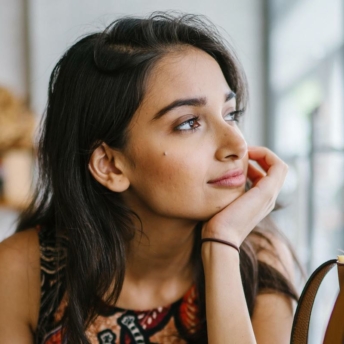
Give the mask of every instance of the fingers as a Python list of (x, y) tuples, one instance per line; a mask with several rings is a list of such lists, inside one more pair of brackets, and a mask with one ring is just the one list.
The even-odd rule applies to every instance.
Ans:
[(248, 149), (249, 159), (257, 161), (262, 168), (266, 171), (267, 171), (269, 167), (276, 163), (278, 161), (282, 161), (279, 157), (266, 147), (250, 146)]
[(267, 175), (271, 175), (273, 173), (277, 173), (285, 176), (289, 167), (275, 154), (270, 150), (264, 147), (250, 146), (248, 150), (249, 159), (256, 161), (263, 169), (267, 174)]
[(249, 159), (256, 161), (263, 169), (264, 171), (268, 171), (269, 167), (274, 164), (273, 158), (269, 153), (274, 154), (266, 148), (264, 147), (249, 147), (248, 149), (248, 153)]
[(278, 194), (283, 184), (287, 170), (287, 165), (276, 155), (268, 149), (263, 147), (249, 147), (248, 151), (249, 159), (257, 162), (259, 166), (255, 166), (252, 161), (248, 163), (247, 176), (253, 183), (253, 187), (243, 194), (214, 216), (207, 224), (202, 235), (217, 237), (236, 243), (240, 245), (249, 232), (265, 217), (269, 214), (274, 207)]
[(247, 175), (247, 176), (252, 183), (252, 186), (255, 186), (260, 179), (266, 176), (266, 174), (251, 163), (249, 162), (248, 166)]
[(287, 165), (281, 160), (278, 156), (268, 149), (264, 147), (249, 147), (249, 158), (257, 162), (262, 169), (266, 172), (265, 176), (263, 171), (259, 171), (259, 168), (255, 167), (250, 163), (248, 169), (248, 177), (253, 183), (252, 187), (257, 187), (266, 197), (268, 199), (272, 200), (276, 199), (279, 192), (283, 185), (288, 169)]

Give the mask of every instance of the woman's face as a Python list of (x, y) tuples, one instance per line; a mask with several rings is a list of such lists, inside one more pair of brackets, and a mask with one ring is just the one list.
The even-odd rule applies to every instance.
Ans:
[[(130, 126), (128, 143), (125, 153), (128, 160), (126, 173), (130, 181), (130, 186), (123, 194), (125, 202), (141, 216), (151, 214), (169, 218), (175, 218), (200, 221), (208, 219), (244, 193), (248, 159), (246, 143), (236, 121), (236, 100), (227, 83), (217, 62), (202, 50), (187, 48), (180, 52), (168, 54), (155, 66), (148, 79), (146, 95), (142, 104), (135, 114)], [(212, 182), (224, 176), (223, 181)], [(237, 175), (228, 177), (227, 173)]]

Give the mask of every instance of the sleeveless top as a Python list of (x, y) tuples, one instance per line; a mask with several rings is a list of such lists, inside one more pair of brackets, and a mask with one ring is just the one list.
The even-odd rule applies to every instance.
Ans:
[[(108, 307), (106, 311), (98, 315), (87, 329), (86, 334), (91, 344), (102, 344), (163, 343), (188, 343), (177, 335), (187, 330), (192, 333), (198, 322), (198, 314), (196, 290), (193, 285), (182, 298), (170, 305), (149, 310), (128, 310), (116, 307)], [(61, 322), (65, 310), (68, 306), (65, 293), (64, 264), (66, 260), (66, 251), (62, 242), (57, 249), (55, 233), (44, 227), (39, 227), (38, 232), (40, 247), (41, 273), (41, 300), (37, 331), (35, 335), (35, 344), (63, 344)], [(58, 267), (58, 257), (61, 261)]]

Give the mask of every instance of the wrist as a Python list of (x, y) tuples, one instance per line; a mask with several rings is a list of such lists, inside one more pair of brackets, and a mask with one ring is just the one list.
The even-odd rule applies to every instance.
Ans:
[(214, 239), (226, 241), (232, 244), (237, 247), (241, 246), (242, 240), (240, 236), (239, 236), (243, 231), (241, 230), (238, 236), (238, 231), (236, 231), (230, 228), (222, 228), (221, 226), (219, 229), (217, 225), (217, 227), (211, 226), (210, 227), (208, 223), (206, 224), (205, 224), (202, 230), (202, 239), (214, 238)]
[(231, 242), (224, 240), (216, 238), (208, 237), (207, 238), (203, 238), (201, 239), (201, 243), (202, 245), (207, 242), (213, 242), (224, 245), (228, 246), (234, 249), (240, 254), (240, 248), (238, 246)]
[(222, 266), (226, 266), (227, 262), (233, 264), (239, 265), (240, 257), (237, 250), (229, 246), (214, 242), (209, 241), (202, 244), (201, 253), (204, 268), (206, 270), (208, 266), (214, 266), (214, 264)]

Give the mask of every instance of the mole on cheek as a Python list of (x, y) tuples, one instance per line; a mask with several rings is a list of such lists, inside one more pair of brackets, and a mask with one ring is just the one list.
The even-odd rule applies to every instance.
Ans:
[(167, 152), (165, 150), (163, 153), (164, 156), (167, 156)]

